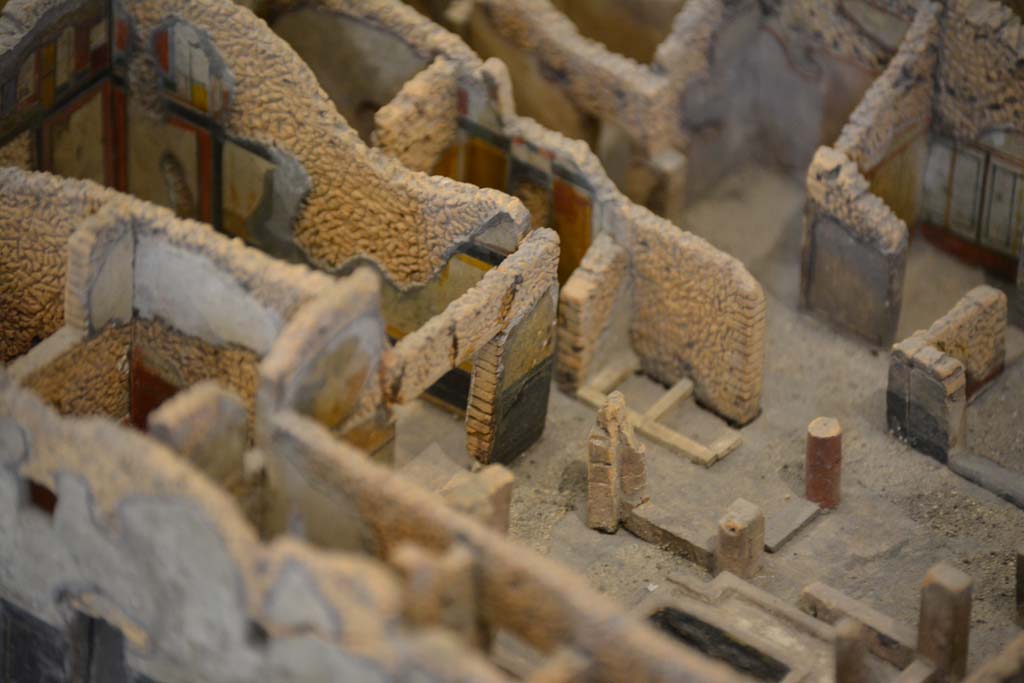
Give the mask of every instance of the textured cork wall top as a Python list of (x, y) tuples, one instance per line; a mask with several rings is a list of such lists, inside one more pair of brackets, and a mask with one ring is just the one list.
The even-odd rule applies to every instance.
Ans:
[(928, 127), (931, 117), (939, 36), (938, 5), (925, 3), (921, 7), (894, 57), (881, 75), (870, 87), (842, 130), (834, 147), (848, 156), (863, 171), (868, 171), (890, 154), (893, 143), (909, 128), (917, 126)]
[[(202, 680), (218, 683), (241, 680), (287, 680), (298, 683), (322, 680), (394, 680), (402, 670), (417, 670), (429, 681), (458, 680), (505, 683), (509, 680), (481, 657), (447, 634), (425, 632), (403, 622), (401, 589), (395, 575), (376, 559), (315, 548), (294, 537), (262, 543), (229, 497), (176, 454), (146, 435), (98, 418), (64, 419), (0, 370), (0, 462), (9, 467), (0, 468), (0, 550), (7, 559), (0, 593), (50, 623), (63, 627), (69, 607), (106, 620), (124, 633), (133, 668), (162, 680)], [(18, 493), (19, 476), (53, 490), (57, 501), (50, 520)], [(268, 644), (252, 637), (254, 625), (271, 640)]]
[[(411, 172), (386, 155), (365, 146), (339, 114), (299, 56), (250, 11), (224, 0), (140, 0), (129, 5), (143, 42), (166, 17), (173, 15), (207, 32), (235, 78), (234, 99), (226, 123), (231, 134), (278, 147), (299, 161), (313, 184), (294, 229), (296, 241), (315, 264), (332, 271), (359, 257), (375, 262), (398, 287), (405, 288), (429, 281), (444, 265), (449, 251), (494, 221), (505, 219), (517, 226), (529, 224), (528, 213), (518, 200), (502, 193)], [(149, 77), (135, 76), (132, 87), (144, 90), (156, 86), (149, 66)], [(132, 73), (147, 73), (143, 66)]]
[(64, 294), (66, 278), (66, 245), (69, 235), (84, 219), (97, 211), (117, 194), (88, 181), (67, 180), (46, 174), (29, 174), (13, 168), (0, 168), (0, 332), (0, 361), (7, 362), (25, 353), (37, 343), (55, 332), (64, 323)]
[(935, 118), (940, 129), (960, 138), (971, 140), (990, 129), (1010, 129), (1024, 132), (1024, 62), (1021, 58), (1024, 53), (1024, 30), (1020, 17), (1003, 4), (989, 0), (947, 0), (941, 23), (941, 36)]

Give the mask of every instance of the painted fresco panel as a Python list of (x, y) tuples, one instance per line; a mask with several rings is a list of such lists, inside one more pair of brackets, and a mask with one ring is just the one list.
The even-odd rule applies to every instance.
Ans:
[(450, 260), (436, 278), (422, 287), (405, 292), (398, 290), (385, 281), (382, 290), (382, 312), (386, 322), (389, 336), (397, 339), (419, 328), (431, 318), (443, 312), (446, 307), (478, 282), (492, 265), (469, 254), (457, 253)]
[(167, 92), (176, 101), (186, 105), (197, 111), (215, 118), (220, 116), (229, 99), (233, 83), (233, 78), (209, 37), (204, 31), (178, 19), (170, 19), (154, 32), (151, 42), (151, 49), (162, 74), (162, 81)]
[[(381, 306), (389, 339), (394, 341), (419, 328), (431, 318), (441, 313), (452, 302), (475, 285), (494, 264), (468, 253), (457, 253), (451, 258), (437, 278), (420, 288), (407, 292), (400, 292), (384, 279), (381, 294)], [(473, 361), (466, 361), (446, 374), (427, 390), (425, 397), (446, 408), (456, 411), (464, 411), (467, 405)]]
[(953, 179), (950, 198), (949, 221), (949, 228), (959, 235), (971, 240), (976, 240), (981, 194), (981, 186), (985, 161), (984, 156), (972, 150), (957, 148), (953, 168)]
[(130, 193), (141, 198), (172, 209), (180, 216), (210, 222), (212, 218), (210, 195), (212, 172), (212, 141), (208, 132), (172, 115), (162, 122), (129, 100), (127, 125), (128, 131), (127, 186)]
[(502, 190), (506, 189), (508, 164), (505, 152), (500, 148), (480, 138), (472, 137), (467, 143), (465, 149), (466, 159), (465, 182), (482, 187)]
[(107, 119), (109, 112), (109, 85), (102, 84), (82, 95), (46, 122), (43, 127), (44, 169), (63, 176), (92, 180), (104, 184), (112, 181), (110, 170), (113, 159)]
[(953, 161), (953, 149), (947, 141), (937, 139), (932, 141), (929, 147), (929, 154), (924, 177), (922, 195), (922, 219), (926, 222), (936, 226), (945, 226), (948, 201), (950, 175)]
[(222, 228), (228, 233), (248, 241), (252, 241), (252, 229), (268, 218), (273, 200), (273, 178), (274, 164), (258, 154), (227, 140), (222, 147), (221, 195), (222, 199)]
[(457, 180), (461, 179), (459, 168), (461, 145), (457, 144), (450, 147), (442, 153), (435, 166), (432, 172), (433, 175), (440, 175)]
[(919, 131), (901, 143), (897, 150), (872, 170), (869, 176), (871, 192), (882, 198), (898, 217), (911, 226), (917, 221), (923, 174), (927, 151), (927, 137)]
[(592, 200), (589, 194), (582, 188), (556, 175), (553, 185), (553, 227), (560, 236), (560, 254), (558, 272), (560, 284), (564, 284), (581, 261), (591, 242)]
[(511, 143), (510, 154), (509, 177), (507, 191), (520, 199), (530, 212), (533, 227), (546, 227), (552, 225), (552, 180), (553, 174), (551, 153), (546, 150), (537, 148), (520, 138), (514, 138)]
[(39, 25), (32, 35), (8, 51), (9, 59), (0, 62), (0, 80), (3, 84), (3, 104), (4, 118), (0, 125), (0, 136), (7, 137), (38, 123), (53, 112), (46, 111), (56, 105), (62, 105), (74, 97), (96, 77), (102, 76), (109, 63), (105, 41), (94, 54), (90, 54), (89, 39), (96, 26), (103, 29), (101, 35), (105, 36), (108, 6), (106, 0), (86, 0), (81, 3), (66, 3), (59, 12), (50, 13)]
[(1020, 175), (1013, 169), (992, 159), (989, 168), (989, 174), (987, 182), (986, 215), (982, 241), (985, 245), (1011, 255), (1016, 255), (1014, 240), (1020, 229)]

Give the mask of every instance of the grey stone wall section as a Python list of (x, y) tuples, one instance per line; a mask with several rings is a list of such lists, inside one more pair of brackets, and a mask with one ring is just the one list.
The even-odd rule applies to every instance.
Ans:
[(812, 311), (835, 325), (860, 336), (877, 345), (889, 344), (895, 337), (900, 313), (908, 237), (907, 227), (880, 198), (870, 192), (868, 183), (853, 161), (837, 150), (827, 147), (820, 147), (807, 173), (808, 202), (805, 208), (801, 271), (801, 307)]
[(962, 446), (966, 433), (967, 380), (963, 365), (953, 357), (945, 354), (916, 336), (892, 347), (887, 394), (887, 418), (889, 429), (920, 451), (945, 463), (958, 446)]

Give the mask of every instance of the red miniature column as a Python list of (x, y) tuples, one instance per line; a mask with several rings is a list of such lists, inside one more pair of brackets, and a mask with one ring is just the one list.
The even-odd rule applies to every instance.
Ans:
[(839, 505), (841, 495), (842, 429), (837, 419), (825, 417), (818, 417), (809, 424), (806, 445), (805, 476), (805, 497), (823, 508), (833, 509)]

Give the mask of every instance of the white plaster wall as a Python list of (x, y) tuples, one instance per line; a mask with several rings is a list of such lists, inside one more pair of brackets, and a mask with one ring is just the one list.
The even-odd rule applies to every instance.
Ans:
[(280, 315), (257, 302), (227, 273), (219, 269), (203, 255), (164, 243), (154, 236), (140, 235), (136, 248), (134, 278), (134, 306), (139, 315), (144, 318), (160, 317), (181, 331), (218, 345), (234, 343), (265, 356), (284, 324)]

